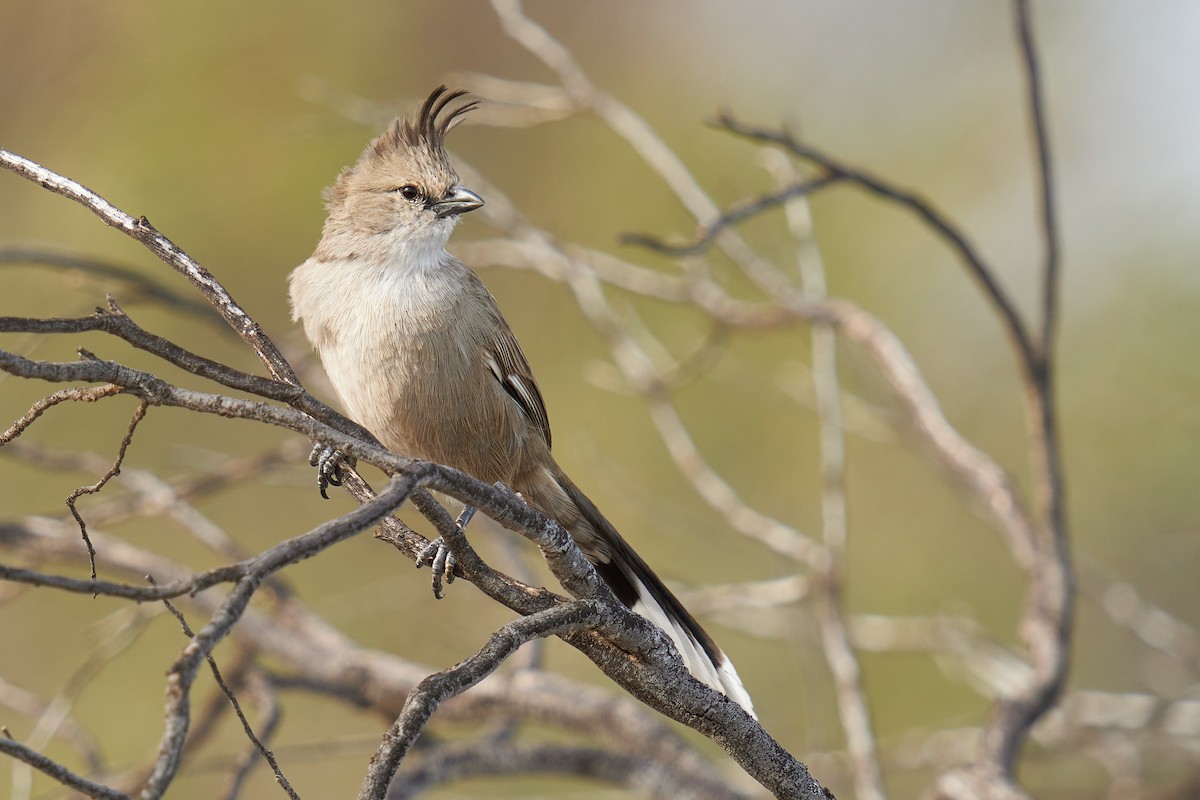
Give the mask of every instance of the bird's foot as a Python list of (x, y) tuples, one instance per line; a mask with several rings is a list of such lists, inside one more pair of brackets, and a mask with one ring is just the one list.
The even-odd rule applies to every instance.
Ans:
[[(436, 599), (443, 599), (443, 584), (450, 584), (455, 580), (454, 571), (457, 565), (456, 560), (446, 544), (444, 538), (439, 536), (427, 544), (417, 555), (415, 561), (418, 569), (424, 566), (430, 566), (432, 570), (432, 589)], [(460, 535), (465, 535), (466, 527), (478, 510), (473, 506), (466, 505), (455, 521), (455, 527)], [(500, 481), (493, 485), (503, 491), (512, 491)], [(517, 497), (522, 497), (519, 493), (515, 493)]]
[(342, 469), (354, 467), (355, 459), (347, 456), (330, 446), (316, 443), (311, 452), (309, 460), (309, 465), (317, 468), (317, 484), (321, 495), (324, 499), (328, 499), (327, 490), (328, 486), (340, 486), (342, 482)]
[[(446, 544), (443, 537), (438, 537), (426, 545), (418, 554), (416, 558), (417, 569), (427, 565), (432, 568), (432, 589), (436, 599), (443, 599), (443, 581), (447, 584), (454, 582), (455, 557)], [(454, 524), (460, 535), (464, 533), (467, 525), (476, 512), (474, 507), (469, 505), (464, 507)]]
[(418, 554), (416, 560), (416, 565), (418, 569), (428, 564), (432, 570), (432, 589), (436, 600), (444, 598), (443, 583), (452, 583), (454, 579), (453, 571), (456, 566), (456, 561), (445, 542), (443, 537), (438, 537), (426, 545)]

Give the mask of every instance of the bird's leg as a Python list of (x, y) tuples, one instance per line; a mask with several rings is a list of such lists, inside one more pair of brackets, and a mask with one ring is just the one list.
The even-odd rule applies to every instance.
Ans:
[(477, 512), (477, 510), (474, 506), (466, 505), (455, 521), (455, 527), (461, 532), (465, 532), (466, 526)]
[(309, 462), (310, 466), (316, 467), (318, 475), (317, 482), (320, 493), (324, 499), (328, 499), (327, 490), (328, 486), (340, 486), (342, 482), (341, 476), (343, 469), (352, 468), (356, 460), (345, 455), (331, 446), (316, 442), (310, 454)]
[[(440, 536), (430, 542), (417, 554), (416, 561), (417, 568), (430, 564), (432, 571), (432, 587), (435, 598), (440, 600), (443, 596), (442, 588), (444, 579), (446, 584), (452, 583), (455, 577), (453, 572), (456, 566), (456, 561), (445, 542), (444, 537)], [(478, 510), (473, 506), (466, 504), (455, 521), (455, 528), (460, 535), (465, 535), (466, 527)], [(511, 491), (501, 482), (495, 482), (494, 487), (506, 492)]]

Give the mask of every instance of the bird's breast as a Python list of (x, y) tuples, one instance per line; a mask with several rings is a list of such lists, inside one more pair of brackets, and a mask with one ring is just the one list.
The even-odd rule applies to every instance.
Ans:
[[(416, 273), (393, 270), (361, 275), (355, 280), (330, 282), (316, 291), (324, 293), (298, 301), (293, 288), (293, 303), (348, 414), (395, 452), (460, 468), (486, 481), (506, 480), (521, 444), (519, 415), (484, 366), (483, 355), (493, 332), (489, 316), (480, 312), (478, 297), (470, 293), (471, 286), (444, 272), (426, 270)], [(340, 309), (336, 314), (323, 313), (328, 308)]]

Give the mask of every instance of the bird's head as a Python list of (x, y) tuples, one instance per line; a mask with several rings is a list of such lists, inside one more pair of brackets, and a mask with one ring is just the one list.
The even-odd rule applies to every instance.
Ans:
[(484, 200), (461, 184), (444, 148), (445, 135), (469, 112), (479, 106), (477, 100), (451, 105), (467, 93), (461, 90), (449, 91), (441, 85), (423, 102), (413, 119), (398, 119), (368, 145), (356, 164), (344, 170), (327, 193), (330, 215), (326, 226), (335, 225), (341, 234), (355, 237), (399, 237), (413, 244), (419, 243), (440, 248), (444, 245), (460, 214), (479, 208)]

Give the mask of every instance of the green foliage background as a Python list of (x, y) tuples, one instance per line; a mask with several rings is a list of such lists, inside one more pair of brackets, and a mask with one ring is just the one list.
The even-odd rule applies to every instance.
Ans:
[[(319, 192), (376, 131), (312, 100), (314, 85), (363, 96), (405, 112), (433, 86), (468, 70), (546, 82), (553, 76), (501, 33), (489, 5), (479, 2), (84, 3), (6, 0), (0, 7), (0, 145), (76, 179), (159, 228), (211, 270), (274, 337), (298, 357), (307, 351), (287, 317), (284, 276), (312, 251), (324, 216)], [(1066, 246), (1059, 386), (1073, 539), (1085, 569), (1122, 578), (1189, 625), (1197, 623), (1197, 385), (1200, 121), (1191, 97), (1200, 63), (1186, 32), (1200, 22), (1191, 4), (1036, 3)], [(786, 124), (830, 152), (919, 190), (963, 224), (1027, 308), (1040, 262), (1026, 118), (1008, 4), (924, 0), (912, 3), (628, 2), (527, 4), (527, 11), (570, 47), (590, 76), (645, 117), (724, 205), (771, 185), (754, 150), (703, 125), (719, 106), (764, 125)], [(663, 574), (686, 585), (779, 577), (787, 565), (727, 530), (672, 469), (641, 404), (602, 388), (606, 352), (563, 289), (529, 273), (491, 271), (485, 276), (526, 348), (549, 402), (559, 459)], [(905, 214), (838, 187), (813, 201), (832, 292), (879, 314), (909, 345), (953, 423), (1024, 482), (1026, 440), (1012, 357), (989, 310), (950, 254)], [(994, 637), (1011, 642), (1022, 586), (1000, 540), (902, 431), (849, 438), (850, 545), (846, 602), (854, 613), (975, 615)], [(747, 500), (810, 533), (820, 530), (815, 414), (790, 391), (807, 370), (807, 331), (739, 337), (710, 373), (681, 392), (679, 404), (700, 446)], [(559, 238), (613, 249), (624, 230), (688, 236), (694, 224), (621, 142), (594, 118), (521, 129), (462, 126), (450, 145)], [(463, 585), (435, 604), (421, 575), (363, 536), (289, 574), (307, 602), (358, 640), (439, 667), (463, 658), (507, 614)], [(798, 755), (841, 746), (826, 669), (804, 607), (758, 621), (784, 632), (779, 642), (743, 634), (736, 615), (707, 623), (741, 670), (769, 730)], [(0, 676), (49, 697), (84, 657), (98, 621), (121, 605), (36, 590), (1, 595)], [(78, 716), (104, 730), (103, 751), (118, 766), (143, 759), (161, 736), (161, 673), (183, 640), (164, 616), (79, 701)], [(930, 656), (864, 656), (865, 677), (884, 746), (906, 731), (979, 725), (987, 704)], [(291, 701), (276, 752), (303, 796), (345, 796), (356, 784), (382, 724), (319, 701)], [(0, 174), (0, 244), (37, 244), (125, 263), (185, 293), (183, 280), (83, 210), (14, 176)], [(1194, 697), (1195, 676), (1141, 648), (1087, 595), (1082, 599), (1072, 687)], [(302, 464), (271, 485), (236, 491), (201, 506), (249, 549), (261, 549), (350, 507), (344, 496), (322, 504)], [(177, 475), (226, 453), (253, 453), (286, 435), (250, 425), (152, 409), (128, 464)], [(0, 315), (86, 315), (113, 287), (77, 274), (0, 264)], [(132, 401), (55, 409), (28, 434), (38, 442), (114, 453)], [(62, 514), (62, 497), (95, 477), (26, 469), (0, 452), (0, 515)], [(139, 324), (210, 357), (256, 370), (241, 344), (183, 316), (116, 294)], [(1, 347), (34, 357), (67, 361), (78, 347), (181, 378), (111, 339), (6, 337)], [(1026, 778), (1044, 796), (1092, 796), (1106, 773), (1082, 756), (1041, 767), (1035, 749)], [(205, 567), (216, 562), (170, 524), (142, 524), (117, 531), (134, 542)], [(843, 347), (845, 386), (875, 410), (873, 431), (894, 414), (869, 361)], [(704, 333), (695, 317), (637, 302), (649, 325), (684, 352)], [(767, 256), (790, 265), (793, 248), (777, 213), (744, 229)], [(0, 419), (17, 418), (47, 387), (0, 377)], [(186, 770), (171, 797), (210, 797), (212, 778), (201, 763)], [(599, 679), (589, 664), (555, 643), (550, 665), (584, 679)], [(894, 777), (895, 796), (915, 796), (929, 774)], [(492, 234), (482, 219), (467, 219), (456, 241)], [(436, 795), (493, 796), (498, 787), (478, 784)], [(1183, 766), (1166, 759), (1153, 779), (1171, 783)], [(28, 720), (0, 711), (0, 719), (20, 739)], [(250, 796), (272, 796), (265, 770)], [(305, 747), (346, 736), (345, 750)], [(231, 728), (224, 753), (242, 748)]]

